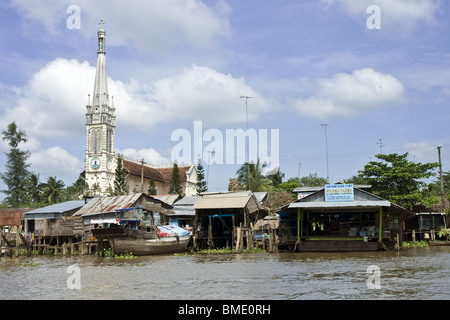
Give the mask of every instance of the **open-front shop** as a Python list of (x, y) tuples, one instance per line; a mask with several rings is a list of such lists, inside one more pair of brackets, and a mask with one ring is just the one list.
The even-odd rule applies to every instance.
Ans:
[(350, 184), (328, 185), (320, 190), (294, 202), (280, 210), (280, 245), (286, 245), (297, 251), (368, 251), (384, 249), (392, 244), (400, 245), (403, 238), (404, 222), (412, 217), (413, 213), (399, 206), (366, 191), (354, 187)]

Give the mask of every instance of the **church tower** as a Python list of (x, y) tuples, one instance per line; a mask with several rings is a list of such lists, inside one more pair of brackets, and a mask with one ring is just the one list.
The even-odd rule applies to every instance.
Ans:
[(98, 46), (96, 71), (92, 104), (90, 94), (88, 97), (88, 103), (86, 107), (86, 144), (85, 167), (85, 178), (90, 190), (93, 194), (106, 195), (109, 189), (114, 189), (115, 166), (114, 140), (115, 130), (115, 122), (116, 118), (115, 114), (114, 99), (109, 97), (108, 91), (105, 54), (106, 56), (106, 34), (103, 28), (103, 19), (100, 23), (100, 29), (98, 32)]

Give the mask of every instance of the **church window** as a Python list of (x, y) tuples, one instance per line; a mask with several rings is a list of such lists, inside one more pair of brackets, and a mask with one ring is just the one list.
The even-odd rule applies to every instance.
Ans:
[(91, 152), (94, 153), (100, 153), (101, 151), (101, 130), (99, 129), (95, 129), (91, 130)]
[(108, 153), (112, 153), (112, 131), (113, 130), (109, 129), (107, 131), (107, 151)]

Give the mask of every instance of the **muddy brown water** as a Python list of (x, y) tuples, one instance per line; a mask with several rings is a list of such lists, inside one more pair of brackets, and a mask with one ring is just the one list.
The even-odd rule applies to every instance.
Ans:
[[(93, 256), (46, 256), (11, 258), (6, 257), (0, 258), (0, 300), (29, 299), (71, 300), (76, 299), (128, 299), (151, 300), (156, 299), (187, 300), (207, 299), (222, 300), (236, 299), (269, 300), (342, 299), (346, 300), (361, 299), (424, 299), (450, 299), (450, 247), (432, 247), (428, 248), (412, 248), (396, 252), (320, 253), (262, 253), (240, 254), (199, 254), (178, 256), (168, 255), (139, 257), (130, 259), (104, 258)], [(369, 266), (377, 266), (379, 274), (368, 272)], [(375, 278), (379, 280), (377, 288)]]

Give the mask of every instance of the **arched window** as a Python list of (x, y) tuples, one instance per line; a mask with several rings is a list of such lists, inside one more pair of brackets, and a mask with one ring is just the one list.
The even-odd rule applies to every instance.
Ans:
[(90, 143), (91, 149), (90, 151), (93, 153), (97, 152), (96, 151), (96, 130), (94, 129), (95, 130), (91, 130), (91, 134), (90, 135), (91, 139)]
[(89, 150), (93, 153), (100, 153), (101, 151), (101, 130), (99, 129), (94, 129), (92, 130), (91, 131), (91, 150)]
[(112, 131), (113, 130), (109, 129), (107, 131), (107, 152), (110, 153), (112, 152)]
[(99, 153), (101, 152), (101, 130), (99, 129), (97, 129), (96, 144), (96, 152)]

